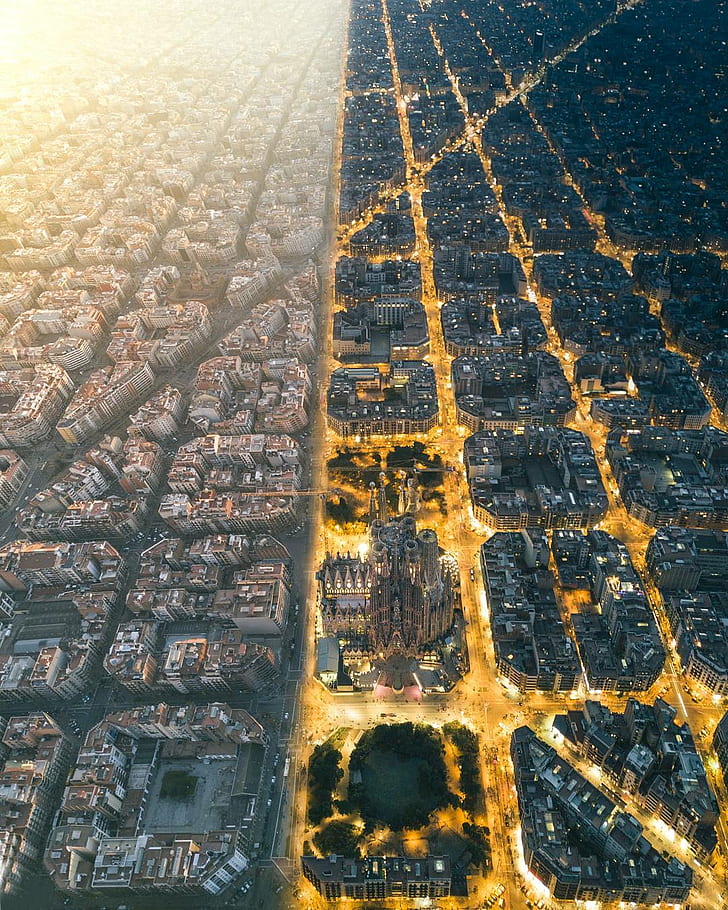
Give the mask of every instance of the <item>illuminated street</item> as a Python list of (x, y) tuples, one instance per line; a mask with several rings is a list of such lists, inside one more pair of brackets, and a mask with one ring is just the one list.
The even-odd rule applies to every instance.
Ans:
[(327, 906), (408, 910), (728, 910), (728, 129), (725, 0), (253, 0), (83, 1), (5, 4), (0, 59), (0, 908), (51, 910), (320, 910)]
[[(382, 0), (382, 13), (406, 168), (406, 181), (381, 193), (378, 201), (350, 223), (339, 228), (336, 255), (349, 255), (348, 239), (384, 210), (387, 202), (406, 190), (410, 195), (416, 242), (413, 258), (421, 267), (422, 296), (430, 331), (430, 358), (435, 368), (441, 419), (440, 425), (426, 440), (453, 470), (445, 472), (444, 492), (448, 518), (437, 527), (443, 547), (456, 555), (460, 568), (462, 603), (467, 629), (470, 672), (451, 694), (427, 696), (422, 702), (378, 701), (369, 694), (330, 694), (322, 687), (304, 688), (304, 726), (308, 743), (322, 742), (335, 727), (368, 728), (387, 718), (421, 720), (438, 726), (455, 719), (470, 725), (482, 737), (481, 770), (486, 797), (486, 822), (492, 831), (493, 872), (482, 884), (472, 879), (470, 905), (500, 882), (506, 883), (505, 906), (520, 909), (544, 894), (530, 874), (523, 878), (523, 858), (513, 822), (518, 815), (508, 750), (511, 730), (526, 722), (550, 737), (550, 719), (555, 712), (578, 708), (587, 693), (616, 709), (621, 701), (613, 694), (576, 692), (569, 699), (544, 693), (519, 694), (497, 676), (479, 557), (480, 544), (493, 532), (474, 519), (462, 466), (462, 447), (466, 432), (457, 422), (448, 355), (445, 350), (433, 270), (433, 253), (421, 200), (428, 175), (449, 152), (470, 147), (477, 153), (510, 235), (509, 251), (520, 259), (526, 271), (529, 298), (537, 303), (549, 336), (546, 350), (558, 357), (567, 378), (574, 383), (573, 356), (565, 351), (551, 322), (550, 301), (537, 293), (533, 279), (534, 251), (513, 215), (509, 214), (482, 139), (491, 116), (508, 105), (524, 105), (542, 132), (528, 101), (528, 94), (541, 83), (549, 69), (575, 53), (614, 20), (612, 16), (564, 48), (554, 59), (515, 86), (504, 70), (506, 90), (490, 112), (471, 114), (457, 75), (448, 62), (448, 49), (434, 24), (429, 25), (430, 35), (467, 124), (459, 137), (451, 138), (423, 164), (415, 159), (408, 109), (409, 99), (403, 88), (388, 0)], [(646, 573), (643, 552), (652, 534), (626, 512), (604, 454), (606, 430), (589, 417), (589, 402), (572, 386), (577, 408), (572, 426), (588, 436), (598, 457), (610, 508), (600, 527), (623, 541), (640, 573), (666, 642), (671, 638), (659, 596)], [(664, 673), (644, 697), (647, 701), (659, 694), (676, 705), (693, 730), (714, 728), (722, 713), (722, 704), (697, 700), (690, 695), (675, 653), (669, 648)], [(705, 869), (687, 853), (681, 853), (700, 876), (692, 906), (717, 907), (725, 880), (722, 859), (714, 870)], [(672, 834), (651, 824), (649, 816), (614, 788), (604, 787), (645, 824), (648, 838), (662, 850), (680, 849)], [(615, 245), (605, 233), (603, 220), (581, 196), (590, 221), (598, 229), (597, 250), (629, 266), (634, 252)], [(356, 549), (359, 543), (330, 529), (321, 528), (319, 560), (326, 549)], [(724, 797), (706, 737), (704, 757), (716, 791)], [(503, 68), (473, 18), (463, 13), (486, 52)], [(388, 446), (368, 440), (360, 444), (360, 450), (385, 452)], [(326, 458), (336, 452), (337, 440), (327, 431)], [(581, 193), (576, 182), (567, 170), (563, 181)], [(327, 347), (326, 362), (330, 371), (336, 366)], [(726, 848), (725, 833), (721, 822), (721, 854)], [(628, 10), (632, 4), (620, 8), (618, 16)], [(296, 804), (304, 791), (296, 791)]]

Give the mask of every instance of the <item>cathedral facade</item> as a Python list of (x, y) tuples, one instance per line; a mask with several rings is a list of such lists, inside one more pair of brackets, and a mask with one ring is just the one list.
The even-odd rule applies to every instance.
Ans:
[(378, 486), (371, 484), (369, 516), (369, 548), (366, 556), (328, 554), (319, 572), (319, 609), (323, 634), (345, 640), (347, 649), (384, 657), (399, 654), (414, 657), (425, 649), (427, 645), (446, 635), (453, 623), (453, 601), (452, 578), (441, 557), (436, 531), (429, 529), (417, 530), (415, 515), (419, 505), (419, 493), (414, 478), (402, 483), (399, 496), (399, 514), (391, 516), (387, 501), (384, 475)]

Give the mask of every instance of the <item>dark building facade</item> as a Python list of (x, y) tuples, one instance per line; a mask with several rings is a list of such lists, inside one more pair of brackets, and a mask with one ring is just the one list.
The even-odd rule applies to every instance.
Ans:
[(451, 888), (451, 870), (449, 857), (443, 856), (428, 856), (420, 858), (410, 858), (399, 856), (369, 856), (361, 860), (334, 854), (328, 857), (302, 856), (302, 873), (328, 902), (342, 899), (365, 900), (379, 900), (396, 897), (429, 899), (449, 897)]

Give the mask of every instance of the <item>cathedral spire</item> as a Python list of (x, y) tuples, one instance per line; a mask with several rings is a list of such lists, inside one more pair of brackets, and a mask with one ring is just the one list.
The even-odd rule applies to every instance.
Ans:
[(420, 495), (416, 472), (407, 480), (406, 499), (406, 512), (414, 516), (417, 514), (420, 508)]
[(369, 497), (369, 520), (370, 526), (378, 517), (378, 506), (376, 490), (377, 490), (376, 484), (372, 481), (369, 485), (370, 496)]
[(398, 508), (398, 513), (401, 515), (405, 514), (407, 507), (407, 477), (406, 473), (402, 472), (400, 479), (399, 491)]
[(380, 483), (378, 496), (379, 500), (379, 514), (378, 516), (382, 521), (387, 522), (389, 518), (389, 510), (387, 501), (386, 486), (386, 476), (385, 472), (381, 472), (379, 476), (380, 478)]

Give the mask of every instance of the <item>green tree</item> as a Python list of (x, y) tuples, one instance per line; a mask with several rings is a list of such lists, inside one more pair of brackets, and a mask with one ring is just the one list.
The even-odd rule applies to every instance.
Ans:
[[(350, 804), (358, 807), (367, 829), (371, 830), (379, 824), (384, 824), (394, 830), (423, 827), (428, 824), (430, 815), (436, 809), (456, 804), (456, 799), (447, 786), (447, 774), (442, 743), (438, 734), (430, 725), (406, 723), (399, 724), (382, 724), (363, 734), (351, 756), (349, 765), (350, 775), (348, 798)], [(394, 790), (383, 799), (380, 783), (372, 779), (372, 767), (382, 769), (382, 761), (395, 770), (394, 779), (396, 787), (396, 762), (409, 765), (404, 774), (412, 774), (407, 783), (407, 790)], [(390, 775), (383, 773), (385, 779)]]
[(333, 820), (321, 828), (314, 837), (314, 844), (323, 855), (338, 854), (343, 856), (359, 858), (360, 854), (359, 847), (360, 836), (353, 824), (340, 820)]
[(308, 817), (311, 824), (316, 825), (332, 814), (332, 800), (333, 792), (344, 773), (339, 764), (342, 758), (342, 753), (327, 742), (316, 746), (309, 761), (308, 778), (309, 801), (308, 810)]
[(482, 802), (483, 796), (479, 760), (479, 743), (477, 735), (466, 726), (457, 722), (449, 722), (443, 726), (443, 732), (452, 743), (458, 754), (457, 761), (460, 772), (460, 788), (464, 794), (463, 803), (463, 808), (471, 815), (478, 810)]
[(467, 841), (468, 848), (471, 854), (473, 864), (480, 867), (486, 875), (492, 866), (490, 845), (487, 835), (487, 828), (466, 822), (463, 825), (463, 833)]
[(331, 519), (340, 524), (352, 523), (355, 519), (355, 514), (353, 508), (345, 497), (340, 495), (336, 498), (326, 500), (326, 510), (327, 514)]

